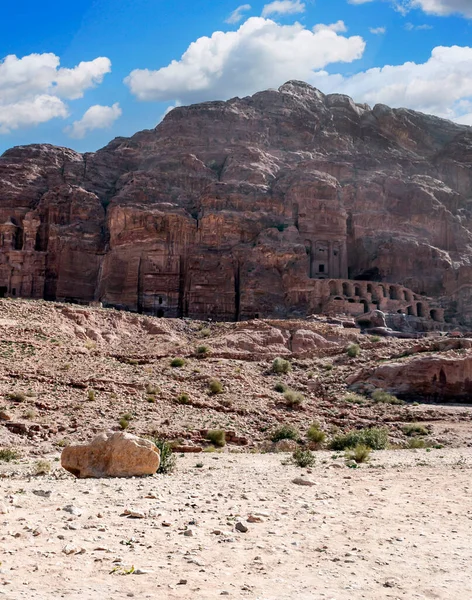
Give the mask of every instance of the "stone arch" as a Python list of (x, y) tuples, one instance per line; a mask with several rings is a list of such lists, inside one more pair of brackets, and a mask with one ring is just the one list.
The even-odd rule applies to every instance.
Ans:
[(411, 305), (410, 304), (407, 308), (407, 312), (409, 316), (416, 316), (414, 310), (413, 306)]
[(354, 295), (359, 297), (360, 295), (361, 297), (361, 289), (359, 285), (355, 285), (354, 290)]
[(395, 300), (399, 299), (398, 298), (397, 289), (395, 286), (390, 286), (389, 289), (389, 295), (390, 299)]
[(334, 295), (337, 294), (337, 285), (335, 281), (331, 280), (330, 282), (329, 280), (329, 287), (330, 295)]
[(424, 304), (420, 302), (418, 302), (417, 305), (417, 316), (420, 317), (424, 318), (425, 316)]
[(365, 299), (361, 299), (360, 302), (364, 307), (364, 313), (368, 313), (369, 311), (369, 304), (367, 300)]
[(352, 295), (352, 288), (351, 284), (347, 282), (343, 282), (342, 287), (342, 292), (344, 296), (351, 297)]
[(439, 315), (439, 311), (436, 309), (431, 309), (430, 311), (430, 315), (431, 319), (438, 322), (441, 320)]
[(379, 285), (377, 289), (380, 297), (386, 297), (386, 295), (385, 288), (381, 285)]

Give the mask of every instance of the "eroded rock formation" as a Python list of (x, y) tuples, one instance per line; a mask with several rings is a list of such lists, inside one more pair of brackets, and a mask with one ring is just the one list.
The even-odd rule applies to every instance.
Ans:
[(156, 129), (117, 139), (98, 152), (81, 155), (69, 149), (43, 145), (12, 148), (0, 158), (0, 294), (83, 302), (100, 301), (104, 304), (167, 317), (183, 316), (233, 320), (260, 317), (302, 316), (316, 312), (359, 314), (377, 309), (401, 315), (417, 328), (433, 329), (445, 319), (454, 324), (472, 324), (472, 212), (472, 128), (407, 110), (355, 104), (350, 98), (336, 94), (327, 96), (306, 84), (292, 81), (278, 89), (262, 92), (250, 97), (173, 109)]

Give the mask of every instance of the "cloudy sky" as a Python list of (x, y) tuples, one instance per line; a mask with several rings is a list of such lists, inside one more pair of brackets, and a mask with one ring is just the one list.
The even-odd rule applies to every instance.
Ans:
[(273, 1), (193, 0), (86, 0), (68, 2), (53, 0), (19, 0), (4, 5), (0, 22), (0, 152), (13, 145), (46, 142), (88, 151), (104, 146), (112, 137), (132, 135), (137, 130), (154, 127), (171, 106), (251, 94), (262, 89), (278, 87), (290, 78), (307, 81), (326, 93), (339, 92), (351, 95), (356, 101), (409, 107), (472, 125), (472, 0), (277, 0)]

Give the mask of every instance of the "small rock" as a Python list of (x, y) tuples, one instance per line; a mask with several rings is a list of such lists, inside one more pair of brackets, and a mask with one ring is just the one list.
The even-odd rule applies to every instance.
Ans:
[(64, 506), (62, 510), (66, 512), (75, 516), (81, 516), (82, 514), (82, 510), (75, 506), (71, 505)]
[(316, 485), (313, 481), (306, 479), (305, 479), (301, 477), (298, 477), (293, 480), (292, 481), (293, 484), (304, 486), (312, 486)]
[(251, 523), (262, 523), (263, 521), (263, 519), (261, 517), (253, 515), (249, 515), (247, 519), (248, 522)]
[(136, 511), (127, 509), (119, 516), (127, 516), (128, 518), (143, 519), (147, 516), (143, 513), (139, 511)]
[(248, 530), (248, 528), (246, 524), (242, 521), (238, 521), (235, 526), (235, 529), (240, 532), (242, 533), (246, 533)]
[(193, 537), (194, 535), (194, 533), (192, 529), (188, 529), (183, 532), (183, 534), (184, 536), (189, 537)]

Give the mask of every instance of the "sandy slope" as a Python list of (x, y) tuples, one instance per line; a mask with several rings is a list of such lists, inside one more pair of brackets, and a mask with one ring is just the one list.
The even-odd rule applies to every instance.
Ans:
[[(0, 499), (4, 514), (0, 514), (0, 599), (101, 599), (128, 598), (197, 599), (208, 600), (221, 597), (265, 600), (364, 599), (472, 599), (472, 510), (470, 506), (472, 451), (468, 449), (375, 452), (372, 464), (355, 470), (345, 467), (341, 457), (328, 452), (317, 452), (317, 463), (312, 472), (281, 464), (286, 455), (234, 454), (210, 454), (180, 457), (175, 475), (125, 480), (75, 480), (58, 467), (50, 476), (30, 477), (31, 462), (1, 466)], [(235, 521), (259, 514), (261, 523), (248, 523), (248, 533), (235, 532)], [(301, 474), (317, 484), (311, 487), (298, 486), (291, 481)], [(143, 512), (146, 518), (133, 519), (121, 515), (127, 509)], [(75, 516), (62, 509), (71, 504), (82, 514)], [(121, 574), (133, 566), (144, 574)], [(35, 494), (38, 490), (52, 495), (45, 497)], [(188, 528), (194, 536), (182, 534)]]

